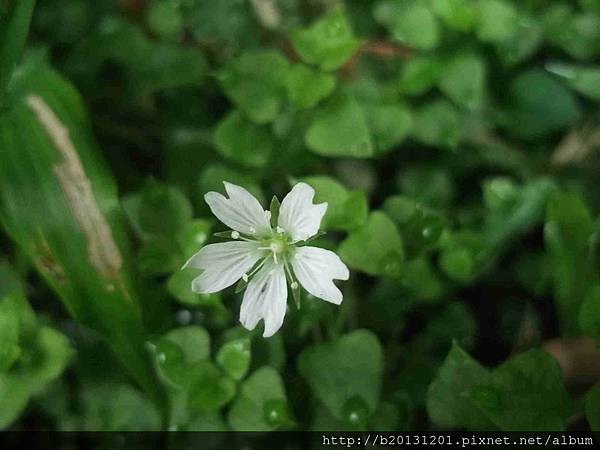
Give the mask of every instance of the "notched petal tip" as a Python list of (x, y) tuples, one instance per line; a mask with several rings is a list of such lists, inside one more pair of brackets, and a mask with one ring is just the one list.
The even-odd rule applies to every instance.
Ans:
[(318, 233), (320, 224), (327, 210), (328, 206), (327, 202), (314, 204), (315, 191), (309, 184), (299, 181), (283, 199), (279, 213), (278, 224), (284, 229), (291, 234), (292, 238), (296, 241), (306, 240)]
[(262, 337), (265, 338), (269, 338), (273, 336), (280, 328), (280, 327), (276, 329), (271, 330), (267, 330), (265, 326), (265, 330), (263, 332)]
[(341, 271), (337, 274), (335, 279), (339, 280), (346, 281), (348, 280), (350, 276), (350, 272), (348, 268), (345, 264), (340, 258), (339, 261), (339, 271)]
[(214, 205), (217, 202), (222, 199), (226, 201), (226, 197), (220, 193), (214, 191), (210, 191), (204, 194), (204, 199), (206, 203), (210, 206)]
[(205, 194), (204, 198), (213, 213), (219, 220), (230, 228), (241, 233), (252, 235), (267, 233), (270, 229), (270, 224), (259, 201), (243, 187), (224, 181), (223, 180), (227, 197), (217, 192), (212, 191)]

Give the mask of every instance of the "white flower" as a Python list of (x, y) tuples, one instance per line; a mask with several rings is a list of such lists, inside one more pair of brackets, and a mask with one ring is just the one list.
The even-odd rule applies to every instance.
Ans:
[(205, 199), (214, 215), (232, 230), (231, 237), (234, 241), (207, 245), (188, 260), (184, 266), (204, 270), (192, 283), (192, 291), (199, 293), (213, 293), (229, 287), (241, 279), (249, 281), (243, 297), (240, 314), (240, 322), (246, 329), (253, 330), (260, 320), (264, 320), (264, 337), (271, 337), (282, 325), (287, 306), (288, 284), (293, 291), (301, 285), (311, 294), (326, 301), (339, 305), (343, 298), (341, 291), (334, 284), (333, 280), (347, 280), (349, 276), (348, 268), (334, 252), (324, 249), (303, 245), (306, 240), (317, 234), (322, 219), (327, 209), (327, 203), (313, 204), (314, 190), (305, 183), (297, 183), (280, 204), (277, 226), (273, 229), (270, 222), (271, 212), (263, 210), (258, 200), (242, 187), (224, 181), (228, 198), (216, 192), (206, 193)]

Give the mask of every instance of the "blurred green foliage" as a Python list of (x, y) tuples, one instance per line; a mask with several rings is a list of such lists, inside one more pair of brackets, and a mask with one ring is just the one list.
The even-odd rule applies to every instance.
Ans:
[[(558, 431), (581, 425), (600, 430), (599, 373), (586, 374), (587, 367), (569, 368), (543, 341), (586, 336), (600, 343), (600, 157), (600, 3), (596, 0), (218, 0), (124, 0), (111, 2), (43, 1), (0, 0), (0, 399), (0, 428), (50, 428), (62, 430), (420, 430), (437, 429)], [(300, 179), (316, 188), (316, 201), (330, 204), (316, 245), (335, 250), (352, 270), (340, 308), (304, 294), (298, 309), (291, 300), (283, 329), (269, 340), (238, 325), (240, 294), (231, 290), (203, 296), (189, 290), (195, 271), (178, 269), (223, 226), (213, 219), (202, 197), (227, 181), (242, 185), (262, 201), (285, 194)], [(573, 386), (572, 371), (587, 377), (585, 386)]]

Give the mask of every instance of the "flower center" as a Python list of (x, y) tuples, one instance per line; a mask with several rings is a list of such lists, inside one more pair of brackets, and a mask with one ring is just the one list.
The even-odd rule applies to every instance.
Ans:
[(275, 236), (269, 240), (266, 247), (263, 248), (266, 250), (271, 250), (275, 263), (278, 263), (284, 259), (289, 247), (287, 240), (281, 236)]
[(269, 246), (270, 250), (275, 254), (280, 254), (284, 252), (287, 246), (286, 242), (280, 239), (276, 239), (270, 242)]

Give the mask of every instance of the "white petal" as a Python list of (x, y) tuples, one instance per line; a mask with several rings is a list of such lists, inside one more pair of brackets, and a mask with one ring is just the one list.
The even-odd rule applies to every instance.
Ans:
[(286, 312), (287, 302), (287, 287), (284, 269), (281, 264), (277, 265), (272, 260), (268, 260), (265, 264), (253, 278), (249, 283), (244, 294), (240, 314), (240, 321), (243, 326), (250, 330), (254, 329), (260, 320), (264, 319), (264, 330), (263, 337), (270, 337), (281, 327)]
[(316, 234), (318, 232), (321, 221), (327, 209), (327, 203), (315, 204), (312, 203), (315, 193), (314, 189), (307, 184), (302, 182), (295, 185), (282, 201), (279, 214), (278, 225), (291, 235), (294, 241), (305, 240)]
[(306, 246), (308, 247), (300, 247), (296, 249), (291, 259), (291, 264), (297, 278), (300, 283), (308, 292), (314, 296), (335, 304), (339, 304), (343, 301), (343, 296), (341, 292), (335, 285), (332, 280), (334, 279), (345, 280), (349, 279), (349, 271), (347, 267), (335, 253), (331, 251), (319, 248)]
[(219, 291), (232, 285), (251, 269), (265, 253), (257, 248), (260, 244), (252, 242), (242, 242), (234, 241), (222, 243), (206, 245), (186, 262), (183, 268), (195, 268), (204, 270), (202, 274), (194, 279), (192, 283), (192, 291), (199, 293), (211, 293)]
[(219, 220), (232, 229), (244, 234), (253, 235), (262, 235), (267, 234), (270, 230), (270, 224), (266, 213), (256, 198), (243, 188), (238, 186), (224, 181), (225, 188), (229, 198), (228, 198), (217, 192), (208, 192), (204, 197), (212, 212)]

